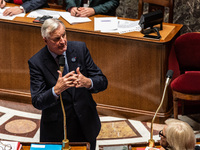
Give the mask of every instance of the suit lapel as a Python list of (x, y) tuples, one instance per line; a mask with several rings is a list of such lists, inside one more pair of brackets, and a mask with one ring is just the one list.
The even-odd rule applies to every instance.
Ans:
[[(48, 49), (49, 48), (45, 47), (46, 49), (44, 50), (43, 59), (44, 57), (43, 61), (44, 59), (44, 64), (49, 71), (53, 76), (55, 79), (55, 83), (56, 83), (58, 78), (58, 74), (57, 70), (59, 70), (59, 67), (55, 60), (48, 50)], [(74, 95), (72, 91), (73, 90), (67, 89), (66, 92), (67, 92), (71, 95)]]
[(57, 82), (58, 76), (57, 70), (59, 70), (59, 66), (57, 64), (55, 60), (48, 50), (46, 45), (45, 49), (46, 48), (44, 52), (43, 59), (44, 57), (43, 61), (44, 59), (44, 64), (49, 71), (54, 77), (56, 80)]

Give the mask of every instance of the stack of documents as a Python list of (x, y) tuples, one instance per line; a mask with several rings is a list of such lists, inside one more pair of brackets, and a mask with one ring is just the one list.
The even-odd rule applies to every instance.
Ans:
[(35, 10), (31, 12), (26, 16), (28, 17), (35, 18), (45, 16), (52, 16), (54, 18), (58, 19), (60, 16), (59, 12), (57, 11), (46, 10), (42, 9), (37, 9), (39, 10)]
[(74, 24), (81, 23), (90, 22), (91, 20), (87, 17), (78, 17), (70, 16), (72, 15), (68, 12), (59, 12), (59, 13), (62, 17), (63, 18), (70, 24)]
[(127, 20), (117, 19), (117, 17), (101, 17), (99, 18), (94, 18), (94, 30), (96, 31), (105, 32), (116, 33), (120, 33), (120, 34), (129, 32), (138, 31), (138, 32), (141, 31), (141, 28), (139, 24), (138, 25), (139, 21), (131, 21)]
[(5, 150), (12, 150), (10, 149), (15, 150), (21, 150), (22, 146), (23, 145), (19, 143), (21, 142), (13, 141), (4, 141), (0, 140), (0, 149)]

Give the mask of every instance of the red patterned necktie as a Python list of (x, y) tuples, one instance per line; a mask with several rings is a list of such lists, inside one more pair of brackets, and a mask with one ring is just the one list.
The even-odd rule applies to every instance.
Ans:
[(19, 5), (23, 4), (22, 0), (14, 0), (14, 3)]

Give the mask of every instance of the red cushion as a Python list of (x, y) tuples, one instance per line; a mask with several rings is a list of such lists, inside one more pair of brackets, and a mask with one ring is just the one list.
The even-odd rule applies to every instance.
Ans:
[(186, 33), (182, 35), (177, 38), (174, 45), (174, 49), (176, 54), (177, 59), (181, 73), (182, 73), (185, 71), (190, 71), (194, 70), (195, 71), (200, 70), (200, 43), (200, 33), (198, 32), (192, 32), (190, 33)]
[(171, 86), (172, 90), (183, 93), (190, 94), (200, 94), (200, 73), (195, 71), (193, 72), (188, 72), (179, 76), (171, 82)]

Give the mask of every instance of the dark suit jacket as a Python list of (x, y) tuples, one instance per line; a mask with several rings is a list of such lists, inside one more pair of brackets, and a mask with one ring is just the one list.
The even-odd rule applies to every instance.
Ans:
[[(67, 90), (62, 93), (63, 101), (65, 106), (66, 114), (71, 114), (67, 111), (73, 107), (80, 123), (83, 132), (88, 141), (94, 141), (99, 133), (101, 126), (98, 114), (97, 115), (96, 104), (92, 97), (91, 93), (96, 93), (105, 90), (107, 87), (107, 80), (101, 71), (94, 63), (88, 50), (86, 46), (83, 42), (68, 41), (66, 54), (69, 67), (69, 71), (76, 70), (77, 66), (81, 68), (80, 70), (83, 75), (92, 79), (93, 83), (93, 87), (91, 90), (84, 88), (71, 88)], [(32, 103), (35, 108), (42, 110), (41, 126), (40, 133), (40, 139), (44, 139), (51, 142), (56, 141), (63, 139), (63, 135), (62, 112), (60, 101), (55, 99), (52, 93), (52, 87), (56, 84), (58, 77), (57, 71), (59, 68), (54, 59), (48, 50), (46, 46), (37, 53), (28, 61), (29, 65), (30, 73), (31, 89)], [(55, 138), (48, 138), (50, 135), (51, 137), (53, 133)]]
[[(22, 0), (23, 2), (23, 4), (21, 5), (24, 9), (26, 12), (26, 13), (31, 11), (37, 9), (45, 7), (49, 7), (47, 3), (47, 0)], [(14, 3), (13, 0), (7, 0), (7, 2)]]
[[(119, 5), (119, 0), (89, 0), (90, 2), (90, 6), (88, 7), (92, 7), (95, 11), (95, 14), (101, 14), (115, 16), (115, 14), (116, 10)], [(72, 7), (80, 7), (81, 5), (81, 0), (65, 0), (66, 2), (66, 10), (67, 10)]]

